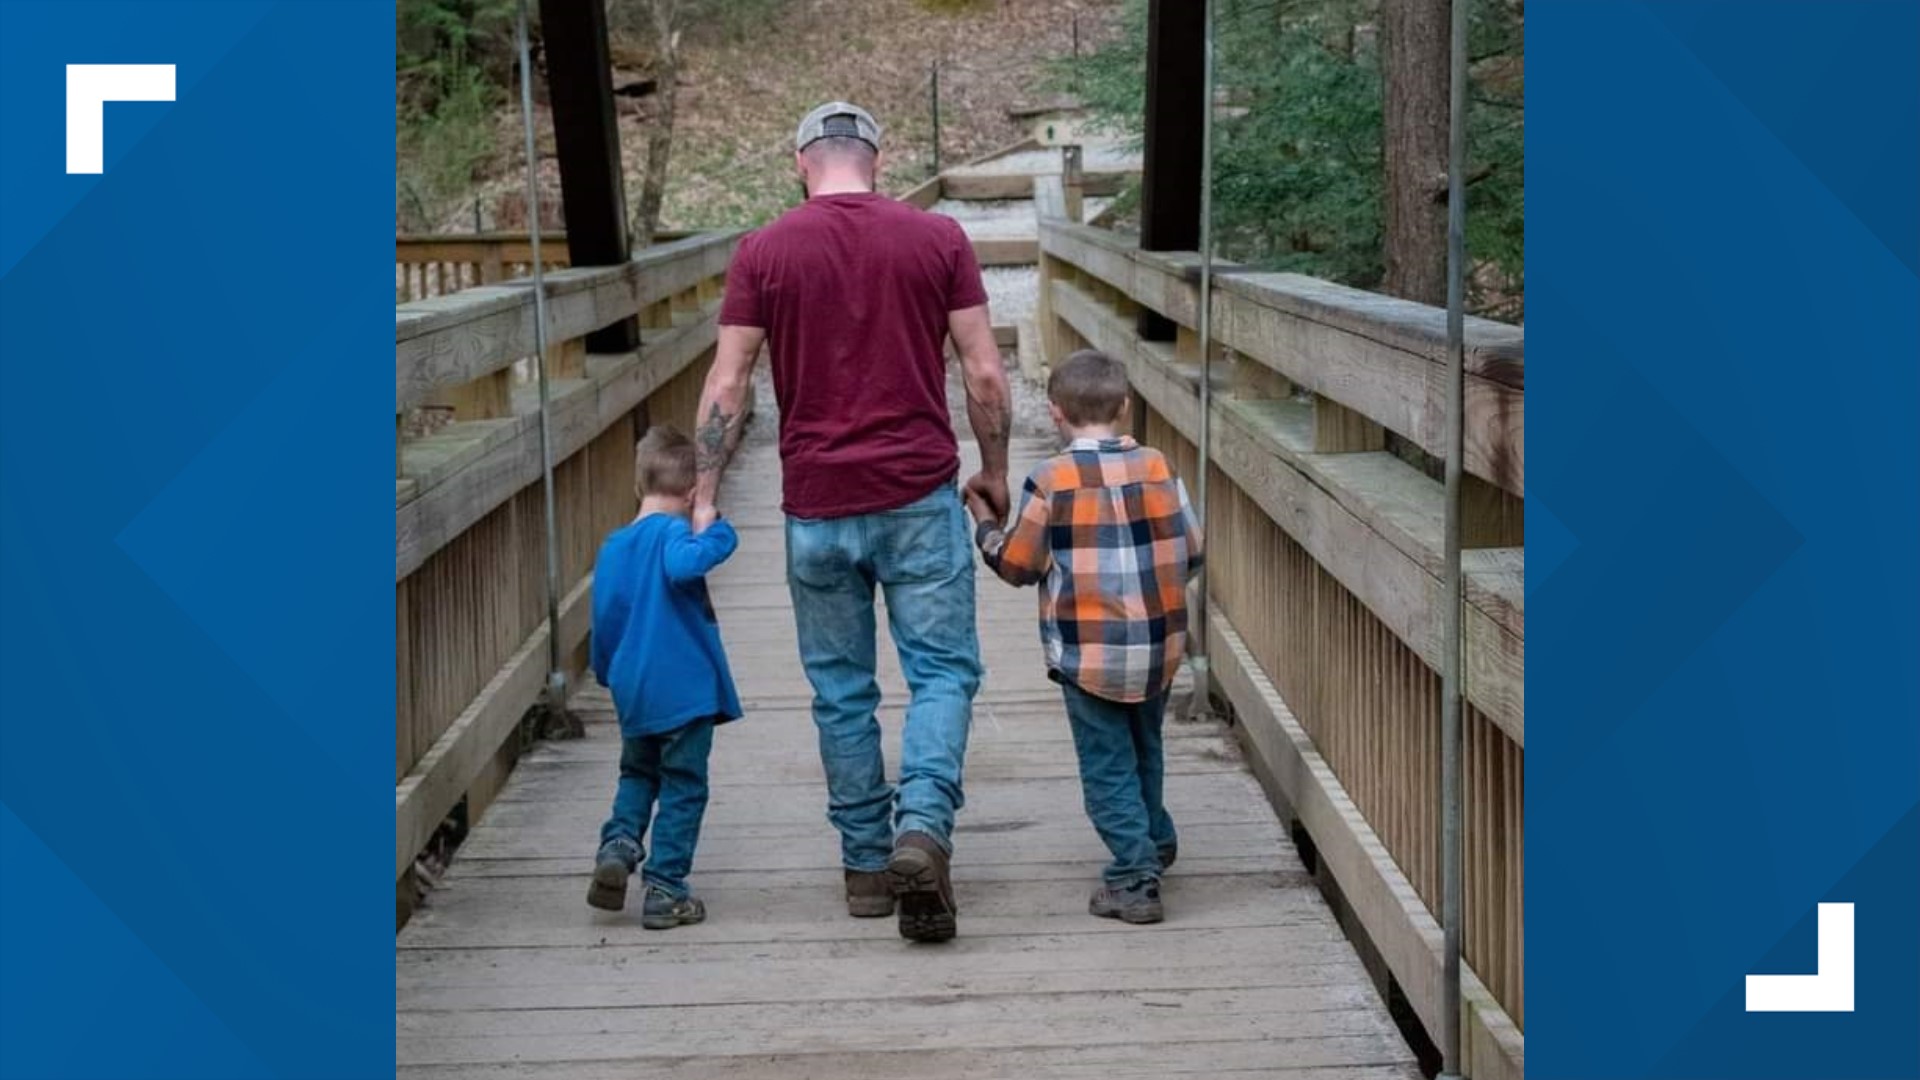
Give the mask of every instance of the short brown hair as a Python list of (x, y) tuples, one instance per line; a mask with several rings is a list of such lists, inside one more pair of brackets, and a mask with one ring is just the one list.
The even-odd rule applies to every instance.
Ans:
[(1071, 424), (1082, 425), (1109, 423), (1118, 418), (1128, 399), (1129, 386), (1124, 365), (1099, 350), (1083, 349), (1070, 354), (1050, 375), (1047, 388), (1049, 398)]
[(671, 425), (662, 424), (651, 426), (637, 445), (635, 460), (635, 480), (637, 490), (642, 497), (649, 495), (686, 496), (693, 490), (696, 480), (696, 459), (694, 443), (687, 436)]

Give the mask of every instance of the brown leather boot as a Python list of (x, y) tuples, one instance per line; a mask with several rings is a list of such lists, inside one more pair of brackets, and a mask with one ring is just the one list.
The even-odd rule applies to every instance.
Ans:
[(936, 840), (923, 832), (911, 831), (898, 836), (887, 868), (899, 907), (899, 931), (902, 937), (921, 942), (940, 942), (955, 937), (957, 907), (954, 900), (949, 873), (949, 855)]
[(847, 908), (850, 916), (862, 918), (892, 916), (896, 906), (889, 875), (884, 871), (864, 871), (844, 869)]

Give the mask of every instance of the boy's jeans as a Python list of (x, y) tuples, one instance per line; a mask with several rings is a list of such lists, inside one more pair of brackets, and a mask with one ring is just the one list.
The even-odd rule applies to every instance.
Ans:
[(711, 719), (700, 719), (670, 732), (624, 739), (617, 790), (611, 816), (601, 831), (601, 844), (622, 837), (639, 845), (652, 817), (652, 852), (644, 862), (643, 881), (681, 899), (688, 895), (687, 882), (708, 797), (708, 763), (715, 725)]
[(1061, 683), (1079, 765), (1085, 810), (1115, 860), (1102, 873), (1107, 882), (1123, 887), (1160, 875), (1159, 850), (1176, 844), (1174, 824), (1163, 803), (1164, 769), (1162, 730), (1166, 693), (1140, 703), (1119, 703), (1094, 696), (1069, 683)]
[[(951, 483), (904, 507), (870, 514), (823, 520), (788, 517), (786, 527), (788, 573), (802, 664), (815, 693), (813, 711), (828, 788), (830, 821), (841, 834), (844, 866), (865, 872), (885, 869), (897, 832), (922, 831), (949, 848), (954, 815), (962, 803), (962, 770), (971, 718), (971, 702), (981, 678), (975, 623), (975, 572), (964, 509)], [(881, 695), (875, 679), (876, 652), (874, 592), (876, 582), (884, 592), (890, 628), (909, 689), (898, 793), (887, 783), (876, 711)]]

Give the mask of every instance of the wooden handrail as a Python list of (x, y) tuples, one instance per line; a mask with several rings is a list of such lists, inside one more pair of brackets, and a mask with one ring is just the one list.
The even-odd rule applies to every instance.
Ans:
[[(467, 383), (501, 369), (534, 352), (534, 303), (527, 279), (469, 289), (450, 295), (399, 305), (396, 312), (397, 376), (396, 411), (402, 411), (426, 401), (436, 389)], [(704, 279), (723, 274), (740, 233), (731, 231), (694, 236), (648, 249), (621, 266), (564, 269), (546, 275), (551, 342), (567, 340), (638, 314), (643, 308), (681, 292)]]
[[(1444, 310), (1293, 274), (1234, 271), (1220, 275), (1211, 317), (1221, 345), (1411, 441), (1432, 455), (1442, 453), (1444, 436), (1443, 369), (1445, 358)], [(1524, 496), (1524, 332), (1519, 328), (1471, 317), (1467, 322), (1467, 471), (1517, 496)], [(1191, 279), (1192, 253), (1142, 252), (1130, 236), (1050, 218), (1041, 223), (1042, 254), (1073, 266), (1188, 329), (1197, 325), (1197, 286)]]

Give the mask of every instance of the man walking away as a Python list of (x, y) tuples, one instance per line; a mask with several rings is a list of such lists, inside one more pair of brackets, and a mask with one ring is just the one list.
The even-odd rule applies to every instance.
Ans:
[[(788, 572), (803, 666), (814, 691), (813, 712), (828, 789), (829, 819), (840, 832), (849, 914), (882, 917), (897, 908), (903, 937), (942, 942), (957, 932), (949, 865), (974, 693), (980, 681), (970, 529), (956, 484), (960, 458), (947, 407), (944, 344), (950, 335), (961, 358), (970, 420), (984, 463), (964, 489), (1005, 518), (1010, 398), (970, 240), (957, 223), (876, 193), (881, 129), (867, 112), (846, 102), (830, 102), (810, 112), (797, 131), (795, 160), (808, 200), (742, 241), (728, 274), (717, 349), (699, 407), (696, 527), (710, 520), (721, 474), (740, 437), (744, 399), (761, 343), (769, 344), (779, 414)], [(910, 691), (898, 788), (886, 781), (877, 710), (874, 592), (884, 590), (891, 632)]]

